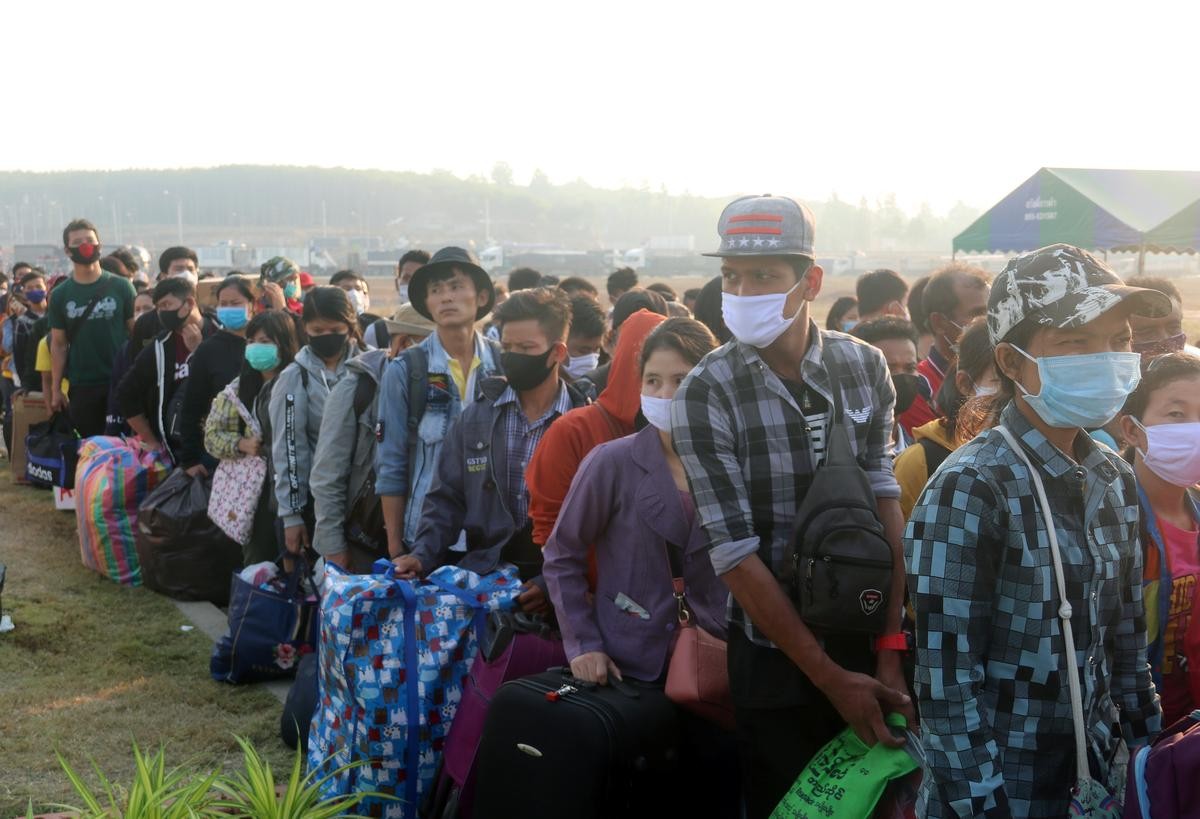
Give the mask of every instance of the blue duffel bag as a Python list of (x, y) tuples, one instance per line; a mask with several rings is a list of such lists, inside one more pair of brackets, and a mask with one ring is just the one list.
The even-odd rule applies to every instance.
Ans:
[(232, 683), (258, 682), (293, 676), (302, 654), (314, 651), (319, 605), (311, 587), (310, 568), (305, 560), (297, 559), (293, 572), (283, 576), (283, 589), (260, 588), (244, 580), (235, 572), (232, 577), (228, 613), (229, 631), (215, 644), (210, 663), (210, 673), (215, 680)]

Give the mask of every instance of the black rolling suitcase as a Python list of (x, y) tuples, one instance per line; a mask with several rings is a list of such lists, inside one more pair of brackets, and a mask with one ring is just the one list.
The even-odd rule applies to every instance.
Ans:
[(678, 805), (677, 778), (679, 774), (678, 728), (675, 708), (660, 688), (629, 682), (598, 686), (573, 680), (568, 669), (555, 669), (504, 684), (495, 695), (488, 713), (476, 761), (477, 778), (474, 807), (475, 819), (591, 819), (673, 816), (672, 804)]

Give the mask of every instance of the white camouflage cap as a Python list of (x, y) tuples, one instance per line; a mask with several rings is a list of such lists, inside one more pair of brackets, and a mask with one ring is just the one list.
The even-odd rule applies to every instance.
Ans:
[(1152, 290), (1128, 286), (1104, 263), (1085, 250), (1067, 244), (1053, 244), (1011, 259), (992, 283), (988, 304), (987, 322), (992, 345), (1002, 342), (1013, 329), (1027, 319), (1040, 325), (1060, 329), (1078, 327), (1088, 323), (1127, 300), (1133, 314), (1151, 317), (1168, 316), (1173, 306), (1165, 294)]

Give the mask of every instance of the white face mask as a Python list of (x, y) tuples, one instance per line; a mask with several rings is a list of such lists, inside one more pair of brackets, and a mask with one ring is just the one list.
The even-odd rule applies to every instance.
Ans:
[(356, 315), (362, 315), (366, 310), (366, 297), (361, 291), (355, 290), (346, 291), (347, 297), (355, 311)]
[(748, 345), (758, 348), (766, 348), (790, 328), (803, 310), (803, 304), (790, 318), (782, 315), (788, 297), (805, 282), (803, 278), (785, 293), (750, 296), (738, 296), (722, 292), (722, 316), (727, 327), (736, 339)]
[(194, 287), (198, 282), (198, 273), (190, 270), (183, 269), (171, 274), (170, 278), (182, 278), (188, 280)]
[(593, 353), (580, 356), (570, 356), (567, 364), (565, 368), (566, 372), (573, 378), (579, 378), (597, 367), (599, 362), (599, 353)]
[(397, 287), (398, 294), (401, 304), (410, 302), (409, 293), (409, 284), (399, 284)]
[(641, 398), (641, 410), (643, 415), (650, 424), (660, 431), (671, 432), (671, 407), (672, 399), (667, 399), (650, 396), (643, 394)]
[(1139, 450), (1147, 467), (1157, 476), (1171, 485), (1182, 487), (1190, 487), (1200, 482), (1200, 423), (1167, 423), (1146, 427), (1138, 419), (1133, 420), (1146, 433), (1148, 445), (1146, 450)]
[(990, 397), (998, 393), (998, 386), (982, 385), (976, 385), (974, 389), (975, 396), (981, 398)]

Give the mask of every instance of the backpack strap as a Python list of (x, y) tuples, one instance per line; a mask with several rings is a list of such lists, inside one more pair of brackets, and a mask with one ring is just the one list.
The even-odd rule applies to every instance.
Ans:
[(390, 334), (387, 327), (387, 321), (383, 318), (377, 318), (370, 326), (374, 328), (376, 345), (377, 349), (388, 349), (390, 345)]
[(356, 419), (360, 419), (374, 400), (377, 390), (377, 383), (367, 373), (358, 373), (353, 399), (353, 408)]
[(824, 459), (824, 464), (844, 466), (857, 466), (858, 462), (851, 447), (849, 437), (843, 421), (844, 415), (841, 382), (838, 363), (834, 359), (827, 339), (823, 339), (822, 361), (827, 375), (832, 402), (827, 420)]
[(950, 451), (940, 444), (927, 438), (923, 438), (916, 441), (924, 451), (927, 468), (926, 476), (932, 476), (950, 454)]
[(601, 415), (604, 419), (612, 435), (614, 440), (619, 437), (623, 437), (624, 433), (616, 418), (610, 413), (597, 401), (593, 403), (599, 410)]
[(428, 351), (423, 347), (417, 344), (405, 351), (403, 355), (408, 365), (409, 376), (408, 387), (408, 432), (410, 457), (416, 450), (417, 438), (420, 421), (424, 414), (426, 406), (428, 375)]

